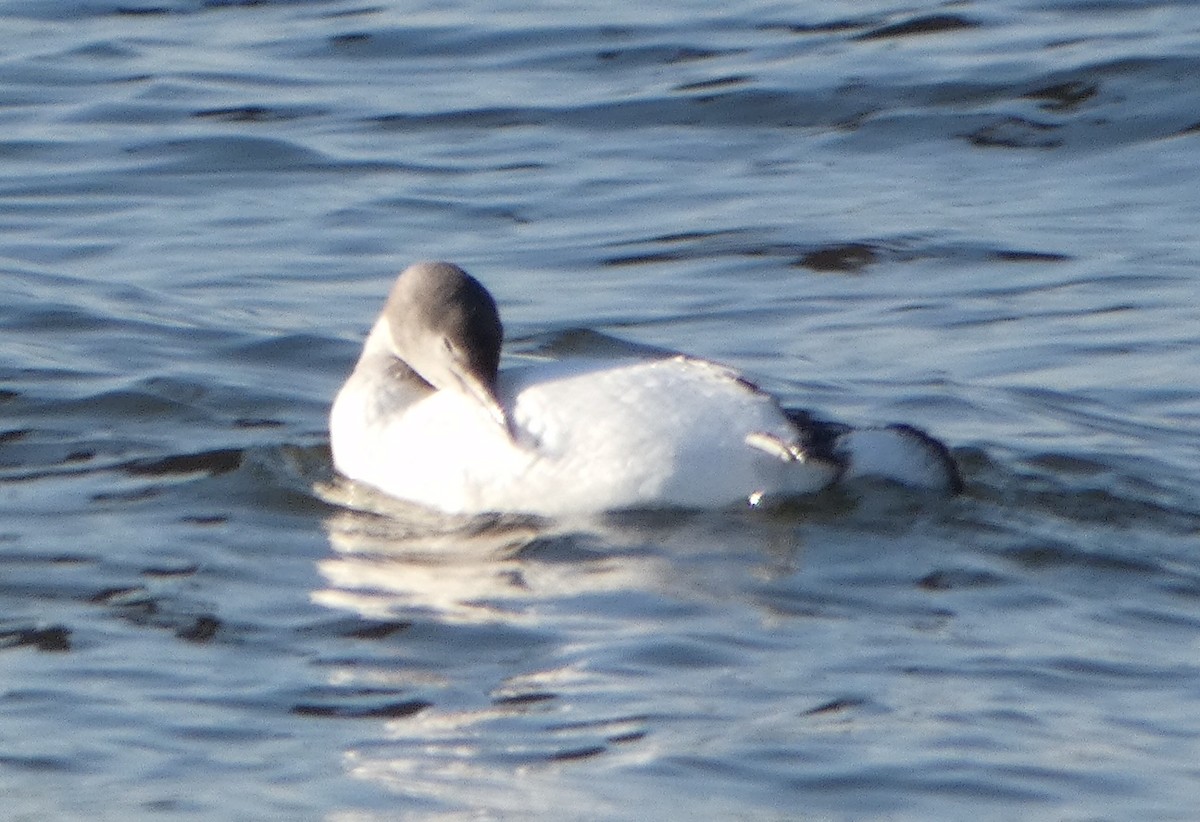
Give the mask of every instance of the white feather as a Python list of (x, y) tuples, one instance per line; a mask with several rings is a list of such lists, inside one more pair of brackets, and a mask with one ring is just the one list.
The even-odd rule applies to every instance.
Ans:
[(499, 511), (551, 515), (656, 506), (713, 507), (773, 494), (799, 494), (818, 490), (836, 479), (839, 467), (823, 461), (786, 460), (747, 441), (763, 435), (778, 442), (795, 442), (798, 433), (772, 398), (747, 385), (728, 369), (697, 359), (678, 357), (653, 361), (578, 360), (518, 367), (500, 372), (497, 394), (510, 412), (517, 439), (510, 438), (475, 400), (457, 391), (439, 390), (413, 402), (412, 397), (389, 386), (387, 370), (363, 362), (337, 396), (330, 420), (334, 463), (343, 474), (394, 496), (448, 512), (466, 514)]

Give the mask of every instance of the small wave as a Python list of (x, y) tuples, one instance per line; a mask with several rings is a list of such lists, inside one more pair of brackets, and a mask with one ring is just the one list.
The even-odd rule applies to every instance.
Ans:
[(266, 172), (284, 169), (301, 170), (305, 169), (326, 170), (335, 165), (320, 153), (284, 139), (249, 136), (220, 136), (216, 137), (200, 137), (152, 142), (129, 148), (127, 153), (140, 160), (157, 160), (150, 170), (166, 174), (247, 172)]
[(742, 258), (750, 260), (777, 258), (790, 267), (803, 268), (818, 273), (860, 273), (883, 264), (934, 261), (965, 265), (982, 262), (1037, 264), (1068, 262), (1073, 256), (1059, 251), (1002, 247), (965, 239), (950, 243), (945, 236), (935, 239), (905, 236), (837, 241), (782, 241), (761, 230), (733, 228), (729, 229), (626, 240), (617, 245), (623, 252), (605, 257), (601, 262), (610, 266), (625, 266), (702, 261), (723, 258)]
[(980, 23), (970, 18), (955, 14), (934, 14), (915, 17), (883, 25), (855, 35), (855, 39), (864, 40), (874, 40), (942, 34), (980, 27)]
[(34, 20), (54, 20), (71, 21), (99, 17), (111, 17), (136, 19), (199, 14), (223, 9), (252, 11), (267, 6), (323, 5), (327, 0), (42, 0), (34, 4), (19, 2), (5, 4), (5, 15)]

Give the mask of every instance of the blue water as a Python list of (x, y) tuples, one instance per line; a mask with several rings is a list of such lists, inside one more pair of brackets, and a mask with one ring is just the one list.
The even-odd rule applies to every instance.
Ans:
[[(0, 786), (5, 819), (1194, 819), (1200, 799), (1200, 300), (1200, 14), (1191, 3), (705, 3), (568, 4), (7, 0), (0, 5)], [(541, 527), (502, 518), (462, 532), (361, 512), (334, 493), (324, 417), (396, 270), (431, 256), (464, 264), (497, 294), (514, 347), (556, 347), (576, 328), (707, 356), (744, 369), (788, 402), (852, 423), (911, 421), (947, 440), (968, 477), (966, 494), (948, 501), (881, 487), (839, 490), (774, 511), (666, 512)]]

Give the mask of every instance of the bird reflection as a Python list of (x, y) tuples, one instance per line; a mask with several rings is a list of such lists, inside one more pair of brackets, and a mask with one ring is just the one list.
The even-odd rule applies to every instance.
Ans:
[(329, 607), (350, 610), (372, 620), (424, 614), (448, 622), (528, 621), (534, 619), (534, 603), (581, 593), (653, 586), (663, 578), (663, 559), (648, 547), (645, 533), (611, 527), (598, 520), (568, 524), (525, 517), (499, 516), (456, 518), (405, 504), (347, 482), (323, 490), (326, 499), (347, 506), (325, 520), (333, 555), (317, 564), (328, 586), (313, 593), (314, 601)]
[[(465, 796), (522, 817), (535, 802), (568, 807), (572, 801), (553, 775), (562, 763), (604, 757), (611, 768), (642, 761), (659, 751), (658, 718), (646, 712), (648, 676), (667, 691), (683, 672), (736, 660), (749, 651), (738, 641), (714, 640), (696, 625), (697, 614), (728, 612), (744, 600), (751, 619), (775, 620), (770, 602), (755, 603), (762, 581), (797, 572), (799, 552), (795, 516), (772, 517), (762, 512), (645, 512), (567, 522), (512, 517), (454, 518), (404, 504), (346, 480), (336, 479), (319, 493), (338, 508), (325, 520), (332, 553), (317, 564), (324, 583), (311, 597), (322, 606), (353, 613), (372, 623), (406, 626), (396, 642), (354, 643), (329, 659), (328, 683), (303, 706), (313, 715), (387, 719), (368, 743), (347, 749), (343, 758), (351, 774), (430, 804), (454, 808)], [(528, 790), (513, 794), (510, 780), (496, 781), (498, 763), (502, 773), (519, 767)]]
[(672, 512), (646, 512), (565, 522), (518, 516), (452, 517), (401, 502), (350, 481), (339, 480), (320, 489), (321, 496), (341, 509), (327, 518), (326, 527), (333, 554), (317, 563), (327, 586), (312, 593), (314, 601), (325, 606), (354, 612), (369, 619), (409, 618), (423, 615), (445, 622), (533, 622), (571, 596), (649, 590), (674, 599), (691, 599), (717, 581), (704, 579), (702, 554), (710, 553), (757, 558), (754, 576), (760, 578), (795, 572), (800, 554), (794, 521), (773, 524), (759, 512), (753, 524), (733, 518)]

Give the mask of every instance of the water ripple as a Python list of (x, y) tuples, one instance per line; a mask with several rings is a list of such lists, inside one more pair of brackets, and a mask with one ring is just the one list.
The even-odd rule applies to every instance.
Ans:
[[(595, 817), (660, 819), (812, 816), (923, 819), (963, 816), (1188, 817), (1194, 809), (1197, 563), (1197, 365), (1196, 23), (1189, 7), (1171, 2), (875, 6), (666, 3), (586, 9), (530, 3), (398, 8), (352, 1), (53, 0), (0, 3), (0, 161), (0, 653), (0, 788), (10, 818), (133, 818), (174, 812), (214, 818)], [(455, 258), (490, 284), (505, 314), (511, 357), (687, 350), (741, 367), (790, 404), (856, 423), (917, 422), (950, 442), (968, 487), (952, 501), (862, 482), (765, 511), (643, 512), (564, 523), (498, 515), (463, 522), (412, 509), (334, 476), (325, 416), (396, 269), (418, 258)]]

